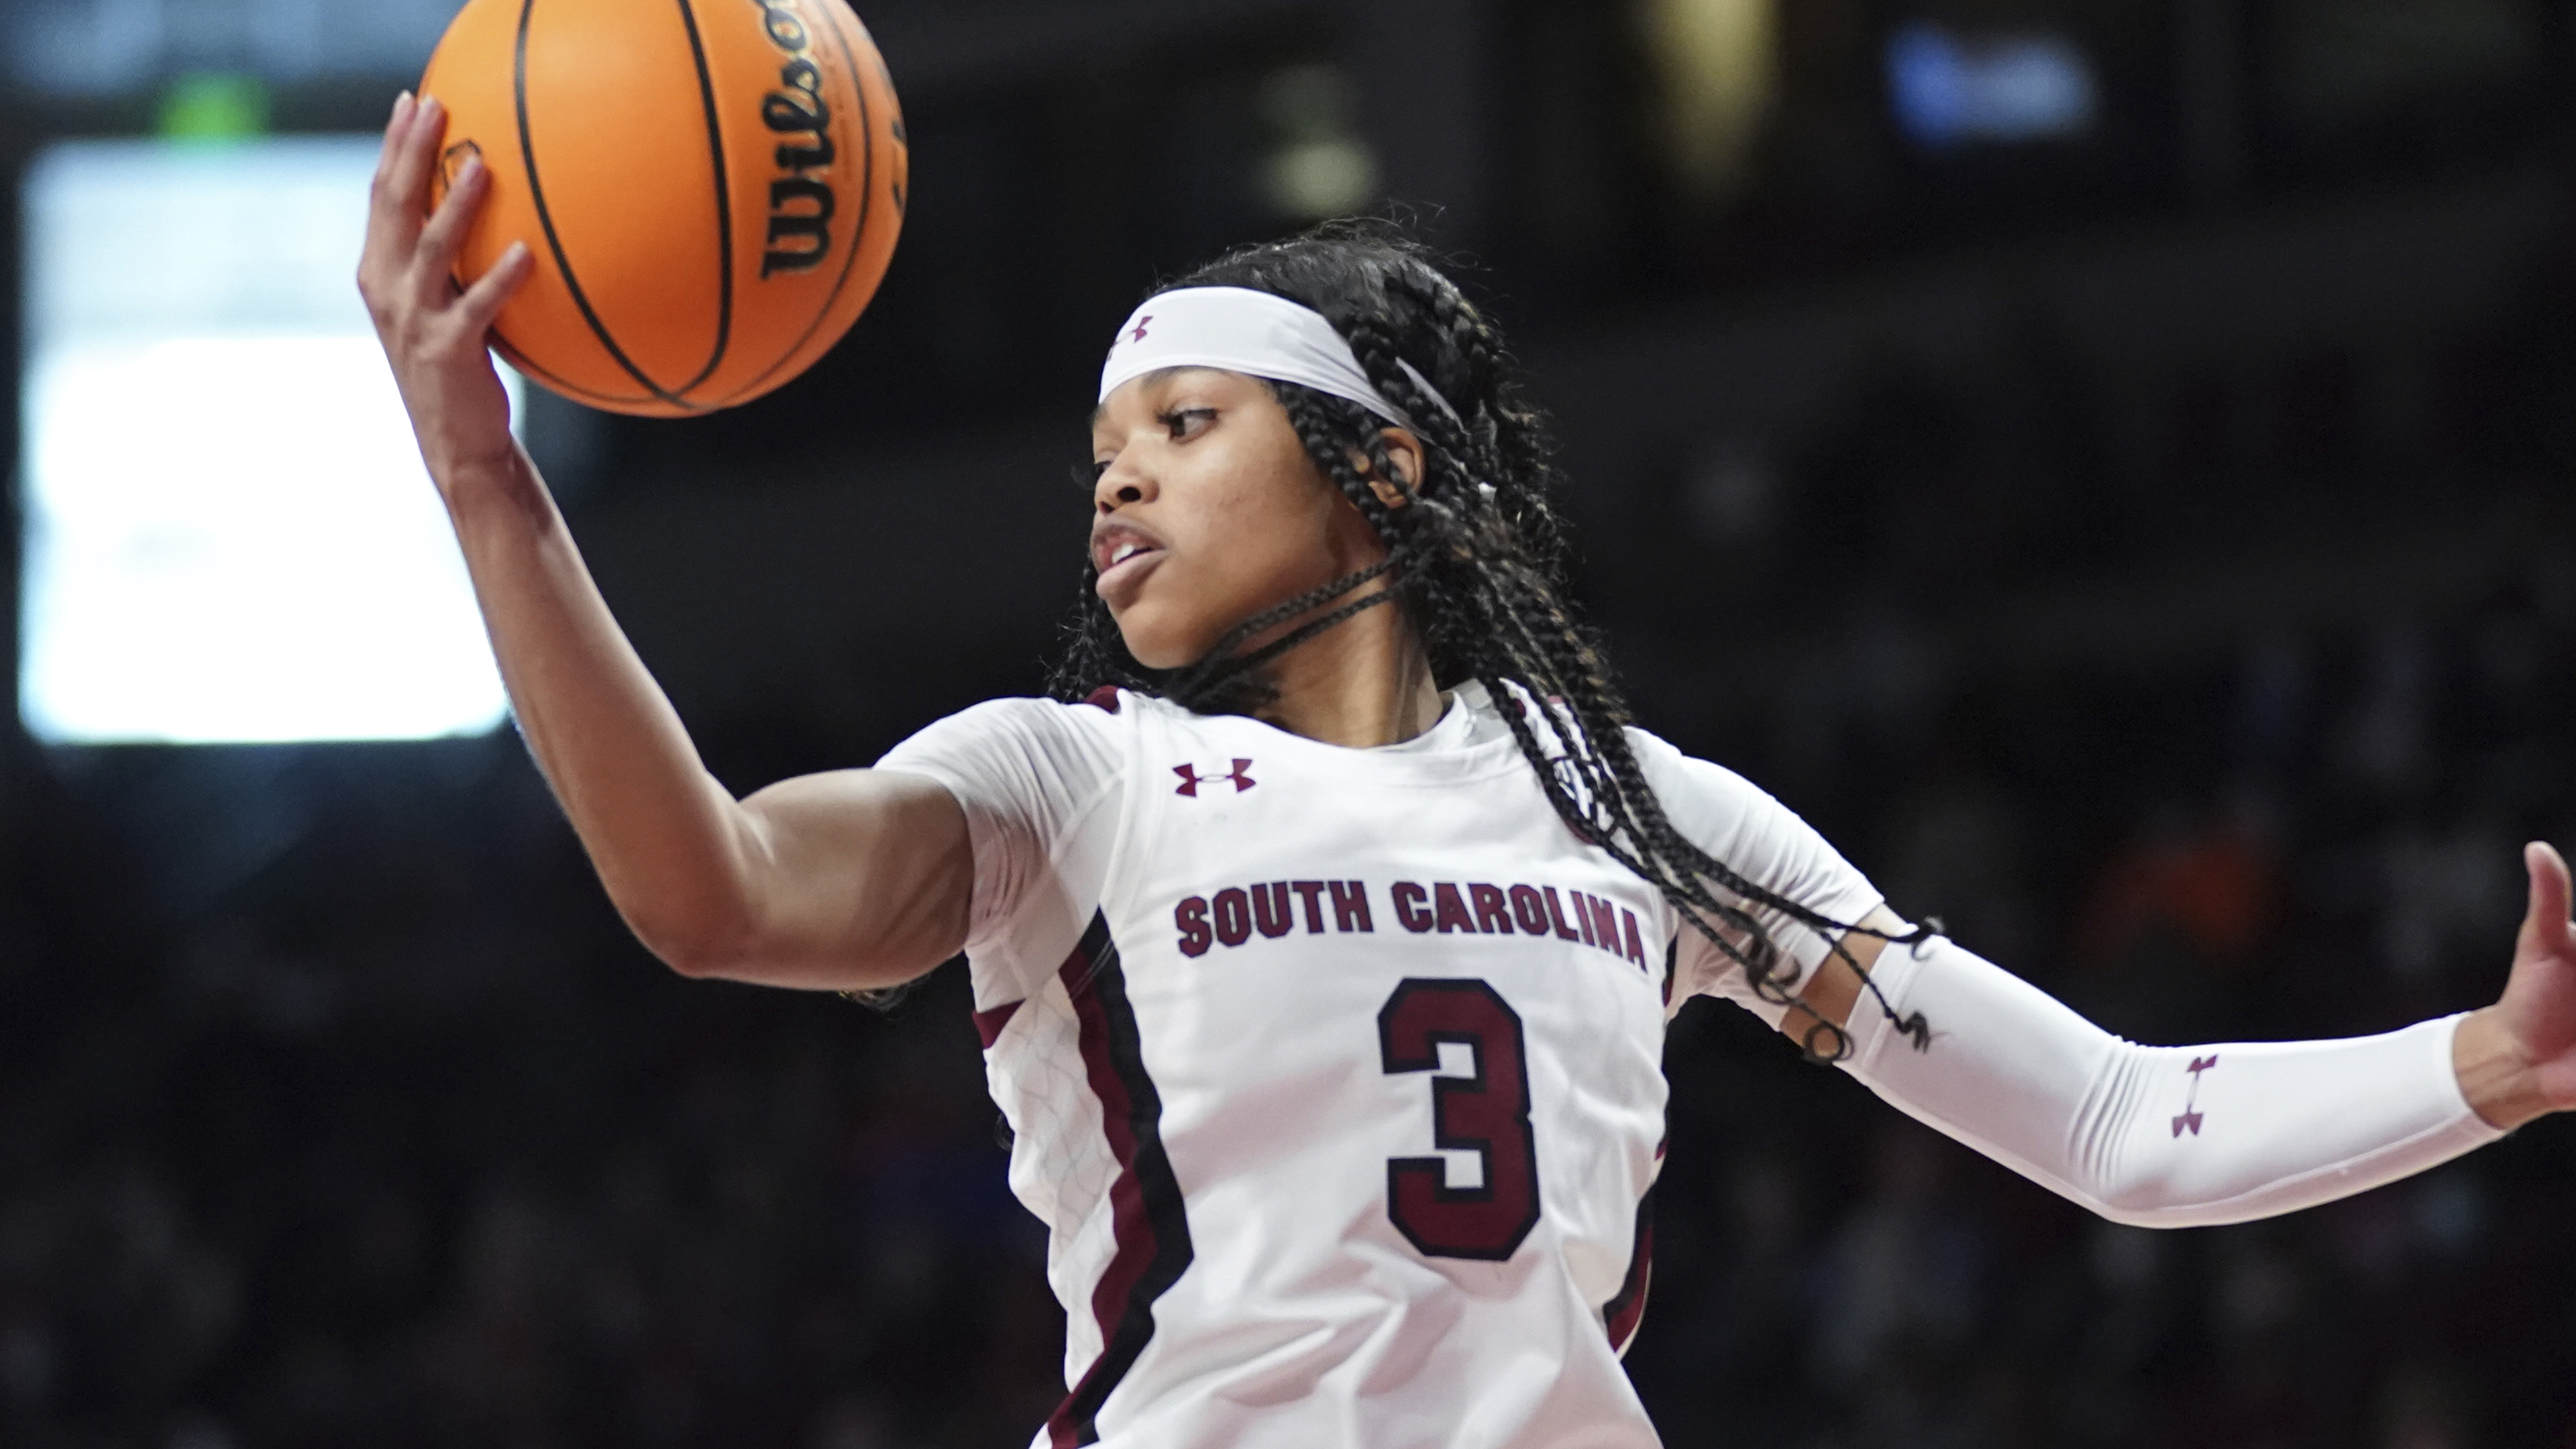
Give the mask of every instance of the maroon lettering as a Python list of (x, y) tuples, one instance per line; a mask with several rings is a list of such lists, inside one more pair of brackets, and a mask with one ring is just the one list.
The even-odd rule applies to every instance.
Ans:
[(1294, 911), (1287, 882), (1277, 882), (1266, 886), (1258, 884), (1252, 888), (1252, 905), (1255, 924), (1263, 937), (1275, 939), (1285, 936), (1294, 926)]
[(1590, 913), (1600, 947), (1614, 954), (1621, 953), (1620, 931), (1616, 906), (1610, 901), (1595, 897), (1589, 899)]
[(1452, 883), (1442, 882), (1434, 886), (1438, 929), (1442, 933), (1462, 932), (1472, 934), (1476, 933), (1476, 926), (1457, 887)]
[(1533, 936), (1545, 936), (1550, 930), (1545, 904), (1537, 890), (1526, 885), (1515, 885), (1510, 892), (1511, 907), (1522, 931)]
[(1365, 884), (1359, 881), (1338, 882), (1329, 883), (1337, 930), (1342, 933), (1374, 933)]
[(1570, 925), (1562, 909), (1556, 887), (1545, 887), (1544, 896), (1548, 916), (1556, 936), (1571, 941), (1582, 939), (1581, 935)]
[(1241, 946), (1251, 935), (1251, 917), (1246, 893), (1242, 889), (1228, 888), (1217, 894), (1214, 900), (1214, 923), (1218, 939), (1228, 947)]
[(1180, 902), (1175, 912), (1175, 924), (1180, 933), (1179, 947), (1185, 956), (1195, 958), (1205, 955), (1215, 941), (1208, 923), (1208, 902), (1203, 898), (1195, 896)]
[(1570, 891), (1573, 918), (1580, 940), (1588, 946), (1599, 946), (1593, 927), (1592, 899), (1586, 892)]
[(1504, 892), (1495, 886), (1484, 884), (1470, 884), (1467, 888), (1474, 909), (1479, 931), (1489, 934), (1513, 934), (1510, 906)]
[(1302, 899), (1309, 935), (1319, 935), (1324, 933), (1321, 900), (1325, 885), (1319, 881), (1299, 881), (1293, 883), (1292, 887)]
[(1637, 919), (1633, 913), (1623, 908), (1621, 912), (1625, 953), (1629, 960), (1641, 969), (1650, 969), (1644, 949)]
[(1398, 920), (1407, 930), (1418, 934), (1433, 931), (1435, 923), (1434, 916), (1427, 906), (1430, 894), (1422, 886), (1411, 882), (1397, 882), (1392, 888), (1394, 907)]

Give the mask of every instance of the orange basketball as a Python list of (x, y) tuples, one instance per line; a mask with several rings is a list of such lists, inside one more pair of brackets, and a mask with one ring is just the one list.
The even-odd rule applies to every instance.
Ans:
[(872, 298), (892, 258), (907, 202), (908, 144), (892, 83), (873, 41), (843, 0), (469, 0), (440, 43), (422, 85), (450, 110), (438, 196), (468, 155), (479, 154), (492, 175), (488, 199), (457, 266), (461, 281), (482, 276), (516, 240), (529, 245), (536, 267), (497, 321), (496, 347), (526, 375), (574, 400), (634, 415), (687, 416), (745, 403), (787, 383), (833, 347)]

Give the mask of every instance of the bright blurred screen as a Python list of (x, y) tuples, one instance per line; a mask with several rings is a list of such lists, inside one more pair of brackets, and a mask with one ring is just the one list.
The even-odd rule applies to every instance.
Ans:
[(1916, 146), (1935, 151), (1980, 142), (2007, 144), (2075, 138), (2093, 126), (2098, 100), (2093, 69), (2083, 50), (2067, 38), (2043, 34), (1974, 38), (1957, 34), (1927, 21), (1902, 26), (1889, 42), (1887, 62), (1892, 104), (1899, 126)]
[(410, 739), (489, 732), (507, 709), (463, 565), (354, 285), (376, 145), (372, 138), (309, 138), (203, 148), (148, 142), (71, 142), (41, 156), (26, 181), (26, 510), (21, 709), (29, 730), (48, 743), (257, 743)]

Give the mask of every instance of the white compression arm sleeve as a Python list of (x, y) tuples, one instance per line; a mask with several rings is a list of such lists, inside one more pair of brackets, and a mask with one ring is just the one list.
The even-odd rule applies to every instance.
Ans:
[(2018, 978), (1943, 939), (1887, 947), (1872, 975), (1901, 1014), (1923, 1013), (1931, 1030), (1925, 1050), (1891, 1025), (1867, 993), (1854, 1008), (1850, 1072), (1899, 1109), (2108, 1219), (2149, 1228), (2215, 1225), (2277, 1215), (2341, 1198), (2426, 1170), (2504, 1135), (2477, 1115), (2461, 1094), (2450, 1054), (2459, 1018), (2433, 1021), (2384, 1036), (2331, 1041), (2154, 1048), (2123, 1042)]

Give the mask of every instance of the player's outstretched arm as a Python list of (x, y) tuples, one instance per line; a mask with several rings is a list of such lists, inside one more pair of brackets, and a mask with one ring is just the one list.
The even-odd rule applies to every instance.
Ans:
[[(2151, 1049), (2114, 1038), (2026, 983), (1946, 941), (1898, 947), (1857, 935), (1849, 944), (1901, 1017), (1920, 1012), (1929, 1028), (1917, 1037), (1891, 1026), (1849, 967), (1834, 962), (1811, 981), (1802, 999), (1819, 1015), (1849, 1028), (1855, 1050), (1846, 1067), (1894, 1105), (2066, 1196), (2115, 1219), (2150, 1226), (2194, 1226), (2270, 1216), (2341, 1198), (2440, 1164), (2547, 1112), (2576, 1108), (2576, 937), (2570, 937), (2568, 868), (2552, 848), (2536, 844), (2525, 851), (2533, 883), (2508, 988), (2497, 1006), (2375, 1038)], [(1864, 923), (1876, 930), (1903, 925), (1884, 912)]]
[(966, 823), (953, 797), (925, 778), (857, 771), (790, 782), (739, 803), (705, 770), (679, 718), (608, 611), (534, 465), (509, 432), (509, 405), (485, 345), (495, 316), (531, 268), (522, 247), (461, 293), (450, 280), (456, 254), (489, 180), (470, 160), (433, 218), (422, 219), (446, 118), (434, 101), (404, 97), (387, 129), (359, 279), (428, 464), (461, 542), (519, 726), (624, 917), (648, 947), (681, 973), (818, 989), (877, 989), (907, 982), (956, 953), (964, 937), (973, 875)]

